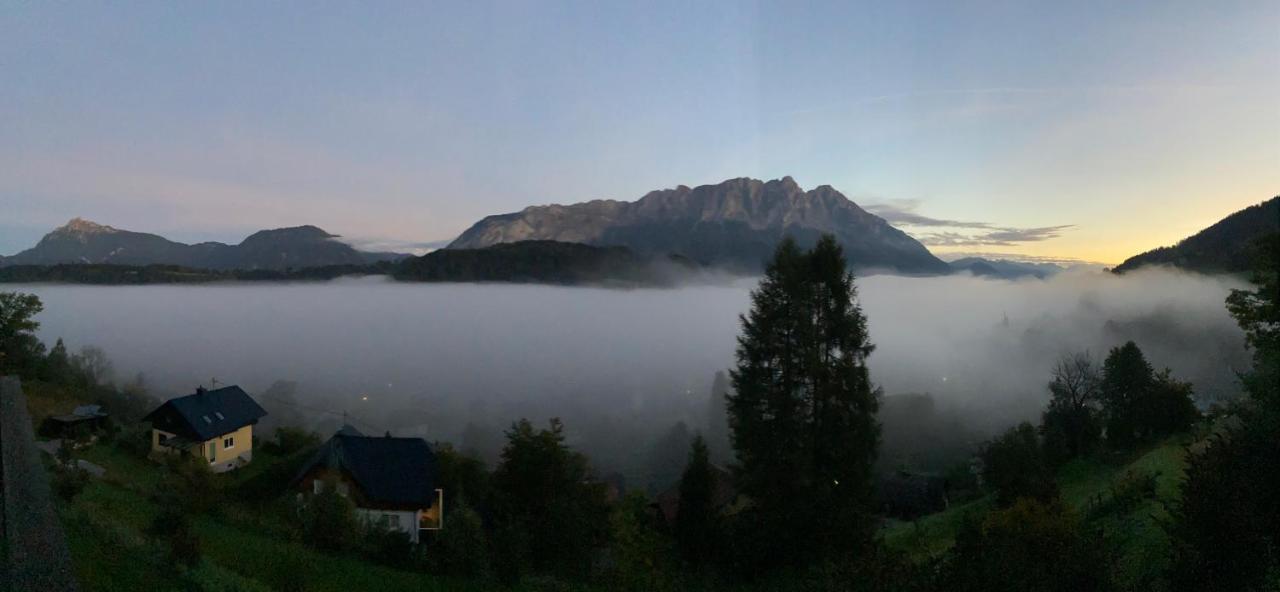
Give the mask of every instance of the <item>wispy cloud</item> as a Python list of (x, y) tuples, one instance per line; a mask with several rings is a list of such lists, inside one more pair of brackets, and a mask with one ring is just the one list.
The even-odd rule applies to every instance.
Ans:
[(864, 209), (884, 219), (892, 224), (911, 226), (986, 229), (994, 228), (992, 224), (985, 222), (962, 221), (934, 218), (920, 214), (916, 211), (920, 204), (919, 200), (909, 199), (897, 199), (882, 203), (864, 205)]
[[(1014, 246), (1020, 243), (1038, 242), (1059, 237), (1065, 231), (1071, 229), (1075, 225), (1059, 225), (1040, 227), (1019, 227), (1001, 226), (991, 222), (956, 220), (930, 217), (916, 212), (921, 202), (913, 199), (897, 199), (863, 206), (866, 210), (883, 218), (892, 224), (900, 226), (932, 229), (925, 232), (911, 233), (923, 244), (930, 246), (961, 247), (994, 246)], [(975, 231), (981, 232), (960, 232), (960, 230)]]

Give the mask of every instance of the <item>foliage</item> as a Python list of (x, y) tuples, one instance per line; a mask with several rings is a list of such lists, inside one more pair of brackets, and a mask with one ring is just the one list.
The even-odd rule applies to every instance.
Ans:
[(611, 520), (613, 564), (609, 581), (617, 588), (624, 590), (679, 590), (676, 580), (677, 568), (670, 540), (655, 528), (646, 497), (636, 492), (632, 492), (623, 498), (613, 510)]
[(284, 426), (280, 426), (275, 430), (273, 439), (263, 443), (261, 446), (264, 452), (280, 456), (289, 456), (304, 450), (313, 449), (321, 444), (320, 436), (306, 429)]
[(681, 557), (690, 564), (696, 566), (705, 565), (714, 560), (722, 544), (719, 509), (714, 506), (714, 478), (708, 456), (708, 448), (700, 434), (692, 442), (687, 464), (680, 481), (679, 490), (679, 502), (674, 531)]
[(1169, 579), (1174, 590), (1275, 590), (1280, 580), (1280, 472), (1275, 469), (1280, 465), (1280, 277), (1280, 233), (1273, 233), (1259, 243), (1254, 276), (1255, 290), (1233, 292), (1226, 302), (1229, 310), (1245, 333), (1247, 343), (1253, 350), (1253, 371), (1243, 377), (1250, 399), (1232, 408), (1216, 423), (1212, 435), (1191, 447), (1181, 498), (1168, 529), (1175, 549)]
[(737, 485), (754, 503), (741, 519), (752, 527), (738, 526), (737, 548), (749, 554), (739, 559), (744, 570), (805, 563), (823, 555), (859, 546), (871, 536), (872, 526), (869, 516), (872, 466), (880, 437), (875, 418), (879, 399), (867, 373), (866, 360), (873, 349), (867, 338), (866, 320), (855, 300), (856, 290), (840, 246), (827, 235), (810, 252), (803, 252), (789, 239), (780, 243), (757, 289), (752, 292), (752, 308), (743, 319), (737, 354), (737, 368), (731, 373), (734, 391), (728, 399), (733, 444), (740, 464), (736, 469)]
[(1172, 379), (1169, 370), (1156, 374), (1137, 345), (1131, 341), (1112, 349), (1104, 364), (1102, 391), (1106, 421), (1106, 433), (1108, 441), (1118, 448), (1129, 449), (1138, 444), (1186, 430), (1199, 416), (1192, 400), (1192, 388), (1190, 384)]
[(188, 454), (172, 454), (165, 459), (166, 472), (157, 485), (153, 498), (167, 505), (174, 505), (191, 514), (202, 514), (220, 511), (223, 490), (222, 482), (218, 480), (202, 458)]
[[(64, 502), (69, 502), (82, 492), (88, 483), (89, 477), (86, 471), (74, 465), (64, 462), (60, 462), (60, 466), (54, 471), (52, 485), (55, 492)], [(60, 452), (68, 447), (64, 446), (58, 450)]]
[(510, 581), (529, 570), (573, 577), (582, 577), (589, 573), (592, 550), (605, 539), (608, 526), (603, 487), (589, 479), (588, 464), (584, 456), (569, 449), (564, 443), (563, 426), (558, 419), (551, 420), (549, 429), (536, 430), (528, 420), (521, 419), (506, 432), (508, 442), (501, 455), (501, 460), (492, 477), (492, 499), (495, 557), (499, 576)]
[(957, 537), (956, 546), (944, 574), (945, 589), (961, 592), (1049, 592), (1101, 591), (1111, 589), (1108, 573), (1110, 560), (1101, 541), (1083, 531), (1074, 515), (1057, 500), (1045, 501), (1021, 497), (1008, 508), (992, 512), (980, 520), (969, 521)]
[(434, 534), (426, 552), (428, 569), (433, 573), (444, 575), (481, 579), (489, 577), (491, 572), (484, 526), (480, 516), (470, 507), (460, 501), (449, 505), (448, 527)]
[(179, 505), (163, 505), (160, 511), (156, 516), (147, 529), (147, 533), (165, 545), (173, 562), (190, 567), (199, 563), (201, 555), (199, 538), (194, 531), (188, 515)]
[(43, 310), (43, 305), (37, 295), (11, 292), (0, 292), (0, 375), (12, 374), (24, 377), (34, 377), (43, 364), (44, 346), (35, 336), (35, 332), (39, 327), (39, 323), (33, 318)]
[(437, 442), (434, 447), (445, 506), (450, 508), (471, 503), (481, 503), (489, 498), (490, 486), (490, 478), (482, 461), (457, 450), (450, 443)]
[[(400, 280), (434, 282), (500, 282), (574, 284), (605, 282), (621, 282), (631, 284), (651, 284), (669, 282), (662, 266), (622, 246), (601, 246), (546, 240), (530, 240), (511, 243), (502, 243), (479, 249), (440, 249), (419, 257), (406, 259), (394, 270), (394, 277)], [(669, 258), (672, 267), (691, 268), (692, 264), (685, 259)]]
[(328, 483), (317, 493), (307, 496), (299, 511), (302, 519), (302, 530), (306, 541), (317, 549), (334, 552), (347, 550), (352, 546), (353, 538), (359, 527), (352, 502), (338, 493), (336, 487)]
[(1042, 417), (1041, 429), (1046, 455), (1051, 465), (1058, 466), (1069, 459), (1090, 453), (1101, 439), (1102, 425), (1098, 407), (1101, 391), (1101, 376), (1093, 359), (1086, 351), (1065, 356), (1058, 361), (1053, 370), (1053, 379), (1049, 386), (1051, 397), (1049, 405)]
[(1034, 427), (1026, 422), (1006, 432), (986, 445), (981, 453), (984, 480), (996, 493), (998, 504), (1006, 507), (1012, 505), (1020, 498), (1029, 498), (1046, 502), (1056, 497), (1058, 490), (1053, 474), (1048, 465)]

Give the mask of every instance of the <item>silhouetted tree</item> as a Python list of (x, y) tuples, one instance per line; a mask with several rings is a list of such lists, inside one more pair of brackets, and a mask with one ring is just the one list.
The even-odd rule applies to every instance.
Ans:
[(1123, 448), (1131, 447), (1147, 436), (1142, 415), (1155, 383), (1154, 371), (1139, 348), (1132, 340), (1121, 346), (1113, 348), (1104, 363), (1102, 387), (1107, 438), (1113, 445)]
[(718, 463), (729, 461), (732, 455), (728, 420), (727, 399), (732, 387), (727, 373), (723, 371), (717, 371), (715, 375), (708, 400), (707, 417), (706, 439), (711, 458)]
[(1098, 409), (1101, 390), (1101, 376), (1091, 356), (1086, 351), (1063, 356), (1054, 367), (1053, 378), (1048, 387), (1052, 396), (1049, 405), (1042, 417), (1041, 432), (1044, 438), (1046, 456), (1051, 464), (1056, 465), (1067, 460), (1090, 452), (1100, 439), (1102, 427)]
[(508, 441), (492, 479), (493, 538), (499, 575), (510, 582), (527, 570), (581, 577), (589, 572), (591, 550), (606, 538), (608, 527), (608, 514), (602, 485), (590, 481), (586, 457), (569, 449), (564, 442), (563, 427), (558, 419), (551, 420), (549, 429), (536, 430), (528, 420), (521, 419), (506, 432)]
[(681, 478), (679, 489), (679, 503), (675, 526), (675, 536), (682, 557), (691, 564), (697, 566), (709, 563), (714, 557), (721, 544), (718, 511), (714, 504), (714, 480), (707, 446), (700, 434), (692, 442), (686, 467)]
[(1234, 406), (1215, 424), (1212, 436), (1190, 447), (1180, 501), (1174, 509), (1169, 532), (1173, 549), (1169, 585), (1176, 591), (1250, 591), (1273, 590), (1280, 585), (1280, 369), (1280, 232), (1259, 241), (1252, 290), (1234, 290), (1226, 302), (1229, 310), (1245, 333), (1247, 343), (1253, 350), (1253, 369), (1243, 377), (1249, 400)]
[(1030, 423), (1021, 423), (987, 444), (982, 450), (983, 474), (986, 483), (996, 491), (998, 505), (1009, 506), (1022, 497), (1043, 501), (1049, 501), (1057, 498), (1058, 490), (1052, 471), (1047, 463), (1035, 429)]
[(866, 360), (873, 349), (867, 337), (866, 320), (857, 304), (855, 286), (840, 245), (825, 235), (810, 252), (802, 252), (790, 238), (780, 243), (752, 297), (751, 311), (743, 317), (729, 406), (738, 486), (755, 504), (743, 519), (754, 521), (754, 532), (768, 532), (770, 536), (740, 542), (754, 547), (749, 565), (759, 568), (804, 562), (826, 553), (839, 553), (867, 542), (873, 530), (869, 515), (872, 465), (879, 440), (879, 427), (875, 419), (879, 399), (867, 373)]
[(43, 364), (44, 346), (35, 336), (35, 332), (39, 327), (39, 323), (33, 318), (43, 310), (43, 305), (37, 295), (11, 292), (0, 292), (0, 375), (12, 374), (25, 377), (34, 376)]

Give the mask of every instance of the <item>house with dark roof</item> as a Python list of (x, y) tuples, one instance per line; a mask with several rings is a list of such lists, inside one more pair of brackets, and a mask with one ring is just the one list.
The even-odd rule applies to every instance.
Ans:
[(253, 426), (268, 413), (240, 387), (234, 385), (212, 390), (198, 388), (194, 394), (171, 399), (142, 419), (152, 425), (152, 455), (190, 454), (206, 460), (214, 471), (223, 472), (242, 466), (252, 461)]
[(413, 543), (421, 542), (423, 532), (440, 529), (443, 522), (443, 493), (440, 487), (437, 460), (429, 445), (424, 439), (386, 436), (367, 436), (348, 424), (330, 438), (300, 471), (292, 482), (300, 497), (317, 494), (329, 488), (350, 499), (356, 507), (358, 515), (363, 521), (406, 533)]

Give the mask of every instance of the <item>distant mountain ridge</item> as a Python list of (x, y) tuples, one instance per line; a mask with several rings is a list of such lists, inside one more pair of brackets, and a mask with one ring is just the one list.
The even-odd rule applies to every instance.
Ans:
[(1252, 248), (1255, 241), (1269, 234), (1280, 232), (1280, 195), (1234, 213), (1190, 237), (1183, 239), (1173, 246), (1157, 248), (1129, 258), (1111, 271), (1118, 274), (1151, 265), (1168, 265), (1197, 272), (1243, 272), (1251, 269)]
[(834, 234), (854, 268), (883, 269), (912, 274), (948, 274), (952, 269), (913, 238), (855, 204), (828, 184), (805, 192), (790, 176), (768, 182), (747, 178), (731, 179), (718, 184), (651, 191), (636, 201), (598, 200), (568, 205), (530, 206), (519, 212), (489, 216), (476, 223), (449, 245), (449, 249), (478, 249), (502, 243), (536, 240), (583, 243), (598, 246), (624, 246), (642, 256), (679, 255), (702, 264), (752, 271), (759, 270), (783, 236), (791, 235), (803, 246), (811, 245), (824, 233)]
[(337, 240), (335, 236), (313, 225), (258, 231), (236, 245), (213, 242), (188, 244), (172, 241), (158, 235), (117, 229), (79, 218), (75, 219), (45, 235), (36, 246), (9, 257), (0, 258), (0, 265), (108, 264), (137, 266), (156, 265), (176, 265), (190, 268), (220, 270), (237, 269), (249, 270), (258, 269), (280, 270), (339, 265), (361, 265), (404, 257), (398, 254), (363, 252)]
[(1052, 263), (1035, 263), (998, 259), (993, 260), (979, 257), (966, 257), (949, 262), (951, 267), (954, 271), (967, 271), (977, 276), (997, 277), (1007, 279), (1017, 279), (1025, 277), (1035, 277), (1039, 279), (1044, 279), (1066, 270), (1062, 266)]

